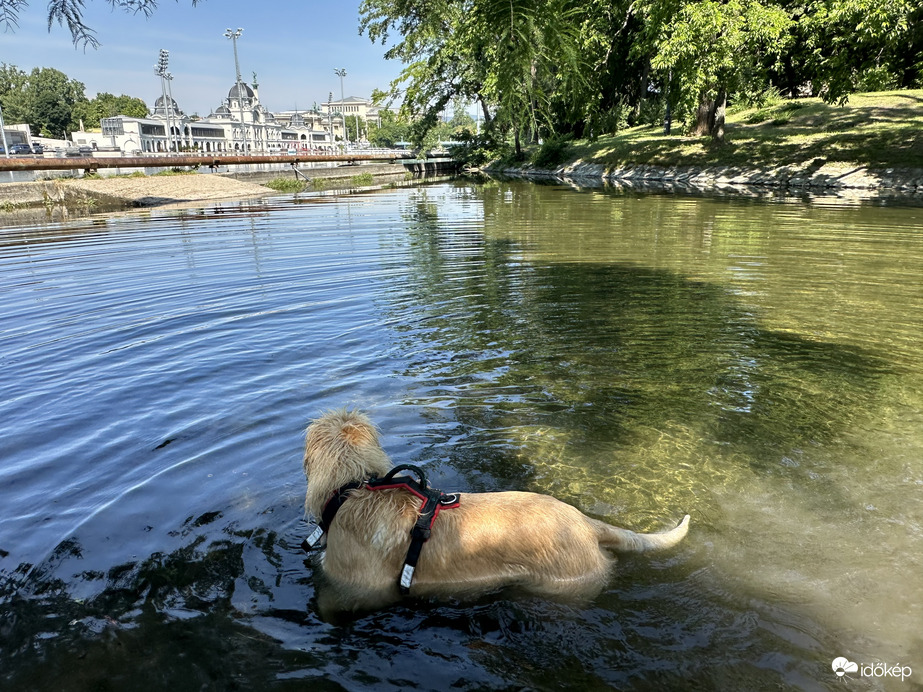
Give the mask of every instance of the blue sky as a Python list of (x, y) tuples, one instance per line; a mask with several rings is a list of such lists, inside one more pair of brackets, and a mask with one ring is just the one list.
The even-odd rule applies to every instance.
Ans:
[(97, 49), (74, 47), (68, 29), (55, 25), (47, 32), (46, 1), (32, 0), (19, 17), (19, 26), (12, 32), (0, 33), (0, 61), (28, 71), (35, 67), (52, 67), (85, 84), (88, 99), (100, 91), (140, 97), (150, 106), (160, 93), (160, 81), (153, 71), (161, 48), (169, 50), (169, 71), (173, 74), (172, 93), (182, 111), (205, 116), (220, 104), (235, 81), (232, 42), (223, 36), (225, 29), (244, 28), (238, 47), (242, 78), (250, 84), (254, 70), (257, 74), (261, 102), (271, 110), (303, 109), (326, 100), (331, 90), (337, 100), (340, 96), (340, 82), (333, 69), (346, 67), (345, 96), (369, 96), (373, 88), (386, 89), (403, 67), (399, 62), (383, 60), (384, 47), (358, 34), (358, 0), (284, 2), (280, 0), (203, 0), (194, 8), (189, 0), (163, 1), (150, 19), (112, 9), (106, 0), (86, 0), (85, 23), (95, 30), (100, 45)]

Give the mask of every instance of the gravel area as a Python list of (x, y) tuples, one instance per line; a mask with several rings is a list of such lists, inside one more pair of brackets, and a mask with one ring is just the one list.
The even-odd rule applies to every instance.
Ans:
[(153, 176), (142, 178), (122, 178), (76, 179), (67, 181), (66, 185), (71, 188), (80, 190), (92, 196), (113, 198), (137, 206), (151, 206), (191, 201), (257, 197), (276, 193), (263, 186), (216, 175), (196, 174), (195, 175)]

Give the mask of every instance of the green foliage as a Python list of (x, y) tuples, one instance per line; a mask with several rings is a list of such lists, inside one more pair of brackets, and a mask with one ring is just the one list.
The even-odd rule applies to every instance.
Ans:
[(402, 60), (407, 67), (391, 89), (392, 97), (405, 88), (402, 112), (413, 125), (415, 141), (422, 142), (427, 131), (439, 125), (438, 113), (457, 97), (486, 108), (485, 127), (517, 144), (568, 133), (594, 138), (637, 124), (660, 125), (669, 104), (673, 120), (700, 129), (705, 115), (713, 125), (718, 107), (725, 100), (768, 108), (785, 93), (790, 96), (808, 89), (832, 102), (841, 102), (854, 89), (885, 89), (923, 84), (923, 5), (909, 0), (587, 0), (579, 3), (571, 0), (363, 0), (360, 27), (376, 43), (400, 35), (385, 57)]
[(301, 179), (286, 177), (279, 177), (268, 181), (265, 186), (280, 192), (293, 193), (301, 192), (307, 187), (307, 182)]
[(379, 110), (380, 125), (377, 121), (369, 123), (369, 140), (374, 146), (390, 148), (395, 146), (399, 142), (409, 140), (410, 125), (390, 110)]
[(552, 169), (562, 164), (568, 159), (571, 137), (570, 135), (564, 135), (550, 138), (543, 143), (534, 156), (532, 162), (537, 167), (543, 169)]
[[(54, 24), (66, 27), (70, 32), (74, 45), (96, 48), (100, 44), (93, 29), (84, 23), (83, 13), (86, 0), (52, 0), (47, 7), (47, 24), (50, 31)], [(20, 12), (29, 6), (28, 0), (0, 0), (0, 25), (7, 31), (13, 30), (18, 24)], [(158, 4), (157, 0), (108, 0), (108, 4), (115, 8), (121, 9), (128, 13), (149, 16), (156, 10)], [(191, 0), (191, 4), (195, 6), (199, 0)]]
[(0, 100), (7, 123), (28, 123), (32, 132), (38, 135), (53, 137), (65, 137), (67, 131), (73, 129), (72, 113), (76, 104), (85, 100), (84, 85), (79, 81), (68, 79), (64, 73), (52, 68), (35, 68), (28, 74), (12, 65), (0, 64)]
[(498, 142), (491, 134), (476, 134), (468, 130), (463, 130), (456, 138), (456, 143), (449, 148), (450, 155), (464, 166), (475, 167), (481, 167), (493, 161), (507, 157), (511, 152), (509, 146), (502, 142)]
[[(380, 106), (402, 94), (400, 117), (388, 119), (384, 110), (381, 126), (368, 124), (369, 140), (384, 147), (409, 138), (421, 145), (452, 138), (471, 123), (456, 122), (433, 137), (431, 130), (444, 127), (440, 115), (452, 103), (477, 104), (483, 115), (484, 127), (496, 141), (507, 140), (521, 155), (522, 145), (564, 134), (599, 138), (639, 123), (659, 124), (669, 107), (674, 121), (684, 121), (699, 132), (705, 118), (713, 135), (725, 100), (767, 107), (773, 104), (759, 101), (760, 94), (821, 95), (826, 102), (843, 103), (856, 91), (923, 86), (923, 3), (913, 0), (458, 0), (362, 0), (359, 27), (374, 43), (389, 44), (384, 57), (401, 61), (405, 67), (388, 92), (376, 90), (372, 99)], [(28, 75), (4, 64), (0, 68), (0, 102), (12, 119), (29, 123), (36, 133), (60, 137), (81, 117), (88, 127), (117, 110), (129, 115), (137, 99), (100, 93), (90, 102), (83, 94), (83, 85), (45, 67)], [(75, 44), (98, 45), (92, 30), (83, 21), (84, 0), (55, 0), (48, 5), (49, 28), (56, 22), (69, 30)], [(0, 0), (0, 24), (12, 30), (28, 0)], [(113, 7), (147, 15), (157, 8), (156, 0), (109, 0)], [(359, 122), (346, 120), (350, 139), (357, 139)]]
[(99, 128), (102, 119), (120, 115), (141, 118), (146, 117), (148, 110), (147, 106), (143, 100), (125, 95), (115, 96), (108, 93), (98, 93), (94, 99), (81, 101), (74, 105), (72, 121), (76, 123), (82, 119), (86, 128)]
[(363, 187), (372, 185), (374, 181), (373, 176), (370, 172), (366, 172), (350, 177), (350, 185), (353, 187)]
[(178, 167), (172, 167), (172, 168), (163, 170), (153, 174), (155, 176), (167, 176), (190, 175), (195, 175), (197, 174), (195, 170), (190, 170)]
[(122, 114), (135, 117), (145, 117), (148, 108), (142, 100), (124, 95), (116, 96), (106, 93), (100, 93), (92, 100), (87, 100), (84, 93), (85, 87), (81, 82), (70, 79), (63, 73), (51, 68), (35, 68), (28, 74), (15, 66), (2, 63), (0, 67), (0, 102), (7, 123), (27, 123), (35, 135), (60, 138), (66, 138), (68, 132), (76, 130), (82, 118), (86, 128), (99, 128), (101, 118)]
[(919, 166), (919, 152), (923, 150), (923, 90), (853, 94), (846, 105), (829, 104), (817, 97), (783, 102), (772, 108), (744, 110), (729, 115), (728, 120), (735, 133), (731, 145), (720, 147), (708, 146), (708, 137), (664, 136), (659, 128), (639, 127), (626, 129), (617, 135), (600, 137), (595, 143), (577, 139), (573, 142), (570, 158), (615, 167), (643, 165), (705, 167), (709, 166), (816, 171), (820, 164), (833, 165), (832, 174), (839, 175), (861, 166), (872, 168), (909, 168)]

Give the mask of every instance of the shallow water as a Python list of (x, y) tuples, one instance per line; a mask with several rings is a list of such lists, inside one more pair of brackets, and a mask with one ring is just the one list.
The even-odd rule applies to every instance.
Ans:
[[(315, 200), (273, 199), (188, 210), (134, 212), (0, 232), (0, 499), (0, 680), (12, 689), (410, 689), (844, 689), (830, 666), (834, 658), (912, 667), (908, 680), (851, 674), (850, 689), (909, 689), (923, 682), (923, 208), (877, 204), (843, 205), (783, 198), (760, 200), (646, 194), (497, 181), (455, 183)], [(640, 530), (658, 530), (691, 513), (690, 537), (670, 554), (624, 558), (607, 589), (590, 604), (576, 605), (503, 595), (471, 604), (407, 604), (345, 623), (323, 624), (315, 613), (313, 565), (303, 554), (301, 432), (311, 416), (344, 405), (361, 407), (378, 423), (394, 463), (424, 464), (436, 487), (473, 491), (528, 489), (552, 494), (603, 520)]]

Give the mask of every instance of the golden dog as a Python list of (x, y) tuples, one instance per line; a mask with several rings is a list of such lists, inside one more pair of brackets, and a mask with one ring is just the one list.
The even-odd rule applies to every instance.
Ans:
[[(458, 493), (459, 507), (441, 511), (421, 551), (409, 594), (424, 598), (466, 598), (510, 586), (538, 595), (591, 598), (605, 586), (614, 561), (609, 552), (639, 552), (672, 548), (688, 533), (689, 515), (675, 528), (664, 533), (642, 534), (604, 524), (549, 496), (524, 492)], [(331, 588), (320, 588), (317, 599), (322, 613), (374, 609), (400, 600), (398, 583), (423, 500), (403, 488), (376, 490), (360, 487), (351, 490), (328, 527), (326, 550), (321, 559), (322, 571)], [(367, 417), (355, 411), (331, 411), (311, 423), (307, 429), (303, 465), (308, 482), (305, 510), (319, 520), (330, 497), (347, 483), (385, 476), (393, 465), (379, 443), (378, 431)]]

